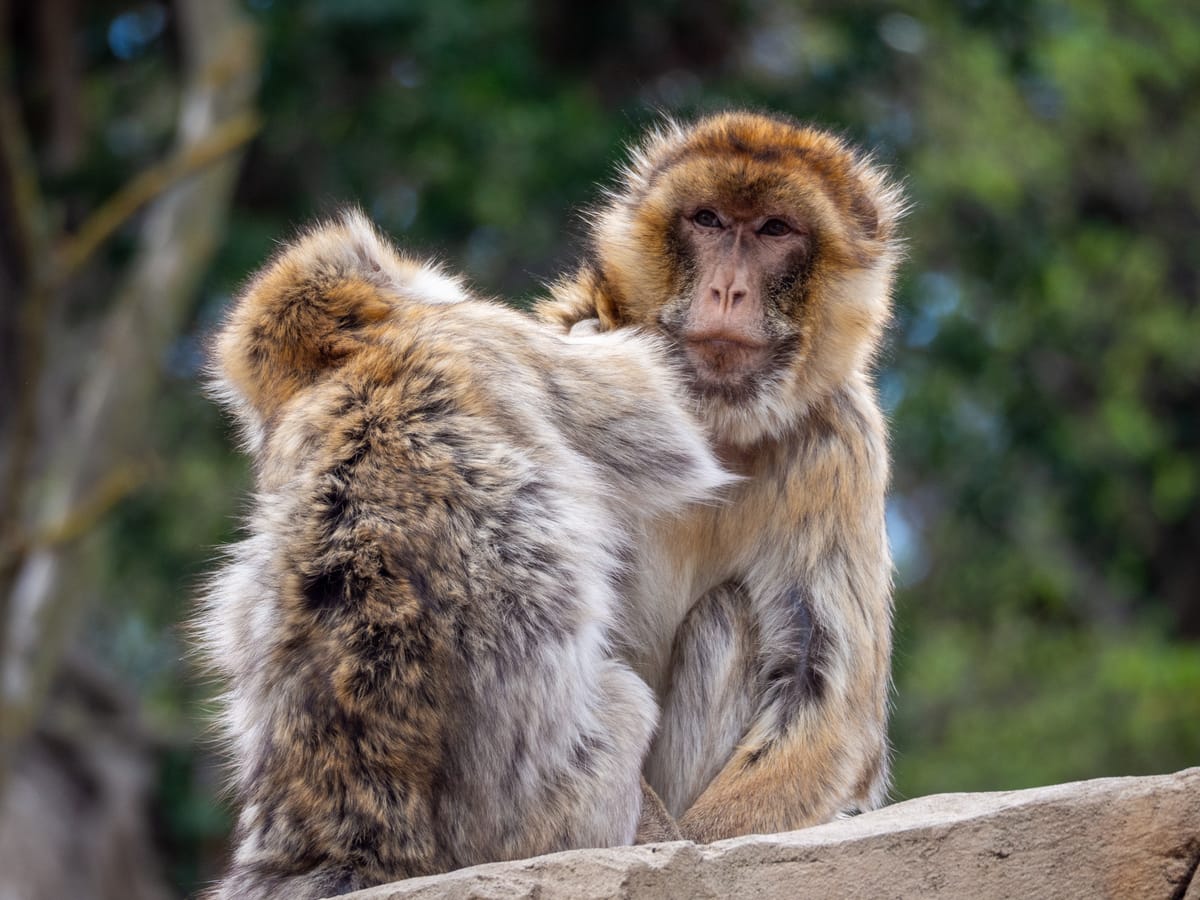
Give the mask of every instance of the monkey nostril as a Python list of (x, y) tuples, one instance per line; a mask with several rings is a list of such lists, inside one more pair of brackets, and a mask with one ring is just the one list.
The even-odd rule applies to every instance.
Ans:
[(731, 298), (731, 305), (735, 306), (745, 299), (747, 292), (744, 290), (736, 290), (731, 292), (730, 296)]
[(724, 292), (720, 289), (716, 287), (712, 287), (710, 290), (712, 300), (717, 303), (722, 303), (724, 296)]

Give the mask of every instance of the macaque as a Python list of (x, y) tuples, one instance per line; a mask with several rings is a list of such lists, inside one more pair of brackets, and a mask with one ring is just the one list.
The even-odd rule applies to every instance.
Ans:
[(891, 564), (885, 530), (885, 497), (889, 475), (887, 437), (871, 376), (872, 361), (889, 318), (892, 279), (901, 251), (897, 228), (904, 200), (880, 169), (832, 134), (775, 116), (732, 111), (685, 126), (667, 123), (647, 135), (592, 220), (589, 253), (577, 273), (556, 283), (538, 311), (545, 321), (581, 333), (643, 334), (663, 340), (685, 376), (687, 400), (700, 416), (720, 460), (742, 479), (724, 492), (720, 504), (695, 505), (652, 522), (624, 583), (619, 651), (659, 698), (663, 711), (644, 772), (687, 838), (699, 841), (800, 828), (881, 804), (888, 782), (887, 720), (891, 645)]
[(644, 803), (658, 802), (640, 775), (658, 717), (653, 693), (615, 651), (623, 581), (638, 538), (654, 521), (711, 499), (728, 481), (690, 410), (692, 392), (661, 338), (629, 332), (570, 337), (508, 307), (471, 296), (459, 280), (394, 250), (359, 213), (350, 213), (291, 242), (256, 276), (235, 302), (213, 344), (214, 390), (239, 420), (257, 482), (244, 537), (209, 583), (196, 626), (202, 651), (228, 685), (222, 721), (234, 763), (234, 794), (240, 807), (231, 870), (216, 892), (220, 898), (320, 898), (403, 878), (571, 848), (630, 844)]

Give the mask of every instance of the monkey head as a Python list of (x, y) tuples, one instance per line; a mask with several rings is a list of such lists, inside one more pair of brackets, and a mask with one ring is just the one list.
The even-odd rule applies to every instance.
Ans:
[(666, 337), (687, 374), (695, 399), (717, 440), (743, 446), (788, 431), (809, 405), (867, 367), (890, 315), (891, 280), (900, 250), (895, 226), (904, 206), (900, 192), (877, 168), (833, 134), (777, 117), (737, 112), (716, 115), (685, 127), (668, 121), (634, 148), (617, 186), (595, 215), (593, 265), (603, 289), (596, 292), (596, 311), (604, 329), (634, 324)]

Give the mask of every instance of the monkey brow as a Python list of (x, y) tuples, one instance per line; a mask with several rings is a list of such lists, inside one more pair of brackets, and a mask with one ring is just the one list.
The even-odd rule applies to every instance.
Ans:
[(786, 166), (786, 162), (802, 163), (821, 181), (828, 182), (831, 175), (828, 165), (822, 165), (822, 159), (828, 162), (827, 154), (818, 153), (809, 148), (773, 144), (741, 150), (735, 150), (728, 146), (708, 145), (678, 148), (641, 173), (647, 187), (630, 198), (636, 206), (644, 199), (646, 194), (674, 170), (691, 162), (709, 161), (727, 165), (731, 160), (731, 155), (759, 164), (780, 167), (774, 173), (758, 172), (752, 174), (758, 179), (768, 179), (770, 175), (785, 176), (794, 171)]

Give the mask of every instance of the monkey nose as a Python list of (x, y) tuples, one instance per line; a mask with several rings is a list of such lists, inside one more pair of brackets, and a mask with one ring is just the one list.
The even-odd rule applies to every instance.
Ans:
[(721, 288), (714, 286), (711, 289), (711, 297), (713, 301), (722, 306), (735, 307), (741, 303), (745, 298), (747, 294), (746, 290), (738, 288)]

